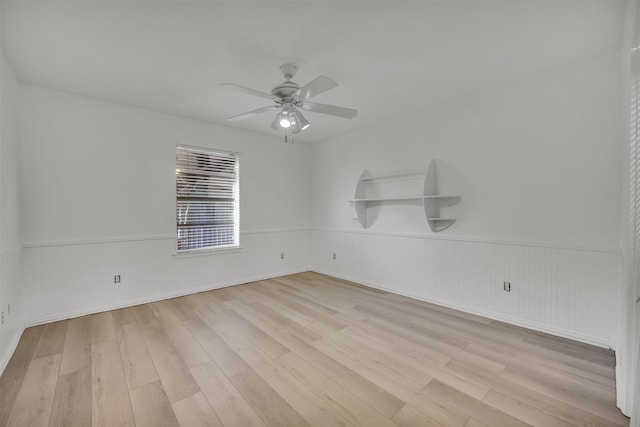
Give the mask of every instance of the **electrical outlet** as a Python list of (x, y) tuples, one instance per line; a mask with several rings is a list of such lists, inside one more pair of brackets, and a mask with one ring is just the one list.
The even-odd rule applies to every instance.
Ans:
[(118, 273), (118, 275), (114, 275), (114, 283), (120, 283), (121, 279), (121, 277)]
[(284, 252), (281, 252), (281, 259), (283, 259), (284, 261), (285, 256)]
[(0, 324), (4, 325), (5, 321), (5, 314), (3, 310), (1, 313), (0, 319), (1, 318)]
[(509, 292), (510, 292), (511, 288), (511, 285), (509, 281), (504, 281), (503, 283), (503, 287), (504, 291)]
[(333, 253), (333, 257), (332, 257), (335, 261), (336, 257), (336, 253)]

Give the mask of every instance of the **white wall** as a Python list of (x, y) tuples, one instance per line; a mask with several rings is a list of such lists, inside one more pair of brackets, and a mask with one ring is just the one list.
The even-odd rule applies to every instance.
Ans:
[[(599, 345), (615, 346), (617, 322), (619, 222), (621, 201), (620, 57), (619, 53), (575, 63), (524, 79), (509, 82), (430, 109), (402, 117), (313, 146), (312, 269), (398, 292)], [(459, 205), (442, 210), (442, 215), (459, 218), (451, 228), (435, 235), (429, 231), (421, 207), (410, 203), (369, 208), (374, 222), (364, 231), (353, 219), (353, 208), (348, 204), (363, 168), (375, 174), (399, 170), (426, 168), (431, 158), (437, 158), (441, 192), (463, 195)], [(512, 291), (506, 294), (502, 289), (504, 279), (511, 281)]]
[(0, 52), (0, 311), (4, 312), (5, 318), (4, 324), (0, 326), (0, 373), (4, 368), (16, 345), (22, 331), (25, 310), (21, 292), (21, 255), (22, 243), (20, 231), (19, 199), (18, 188), (18, 124), (17, 120), (18, 104), (18, 82), (16, 76), (4, 54)]
[[(33, 86), (22, 85), (20, 106), (21, 169), (25, 274), (23, 294), (28, 295), (27, 317), (29, 324), (176, 295), (300, 271), (308, 269), (309, 159), (307, 146), (285, 144), (279, 139)], [(241, 250), (229, 253), (175, 258), (175, 144), (241, 151)], [(114, 274), (121, 274), (122, 281), (118, 286), (113, 284)]]

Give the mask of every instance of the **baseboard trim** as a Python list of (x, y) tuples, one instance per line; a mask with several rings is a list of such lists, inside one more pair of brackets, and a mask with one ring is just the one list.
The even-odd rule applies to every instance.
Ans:
[(294, 274), (305, 272), (310, 270), (307, 268), (301, 268), (299, 269), (287, 270), (272, 274), (253, 276), (240, 279), (227, 281), (199, 287), (186, 289), (168, 293), (124, 301), (120, 303), (97, 306), (86, 309), (79, 310), (28, 320), (25, 324), (24, 328), (26, 328), (39, 325), (103, 312), (164, 300), (208, 291), (233, 286)]
[(17, 348), (18, 344), (23, 333), (26, 328), (27, 327), (23, 325), (19, 330), (14, 336), (6, 352), (0, 360), (0, 376), (2, 375), (10, 360), (14, 353)]
[(377, 283), (350, 276), (337, 273), (319, 268), (311, 267), (310, 270), (314, 272), (346, 280), (376, 289), (383, 290), (388, 292), (460, 311), (472, 314), (541, 332), (608, 349), (615, 350), (613, 344), (597, 337), (590, 336), (559, 328), (506, 315), (488, 310), (479, 309), (474, 307), (455, 303), (445, 300), (412, 293), (389, 288)]

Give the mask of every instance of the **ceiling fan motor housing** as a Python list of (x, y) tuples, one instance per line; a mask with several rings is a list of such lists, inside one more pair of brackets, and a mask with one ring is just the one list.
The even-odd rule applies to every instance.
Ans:
[(271, 92), (272, 95), (279, 97), (285, 102), (290, 101), (295, 93), (300, 89), (299, 85), (291, 80), (295, 75), (298, 69), (296, 66), (290, 63), (286, 63), (279, 67), (285, 78), (286, 81), (274, 87)]
[(299, 85), (292, 81), (288, 80), (276, 86), (272, 89), (271, 94), (277, 97), (281, 98), (286, 101), (292, 98), (295, 93), (300, 89)]

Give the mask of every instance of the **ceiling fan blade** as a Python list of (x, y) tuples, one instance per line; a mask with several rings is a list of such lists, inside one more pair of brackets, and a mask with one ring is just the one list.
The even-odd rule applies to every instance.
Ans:
[(226, 118), (230, 121), (235, 121), (239, 120), (259, 114), (265, 112), (277, 109), (280, 108), (276, 105), (271, 105), (273, 106), (268, 106), (240, 114)]
[(224, 87), (229, 87), (242, 92), (254, 95), (273, 100), (280, 100), (280, 98), (269, 93), (264, 92), (249, 88), (235, 84), (231, 83), (224, 83), (220, 85)]
[(301, 106), (304, 110), (330, 115), (351, 119), (357, 116), (358, 110), (352, 109), (330, 105), (317, 103), (313, 102), (306, 102)]
[(297, 92), (297, 94), (302, 101), (304, 101), (319, 94), (329, 90), (337, 86), (337, 83), (330, 78), (322, 75), (316, 78), (300, 88)]

